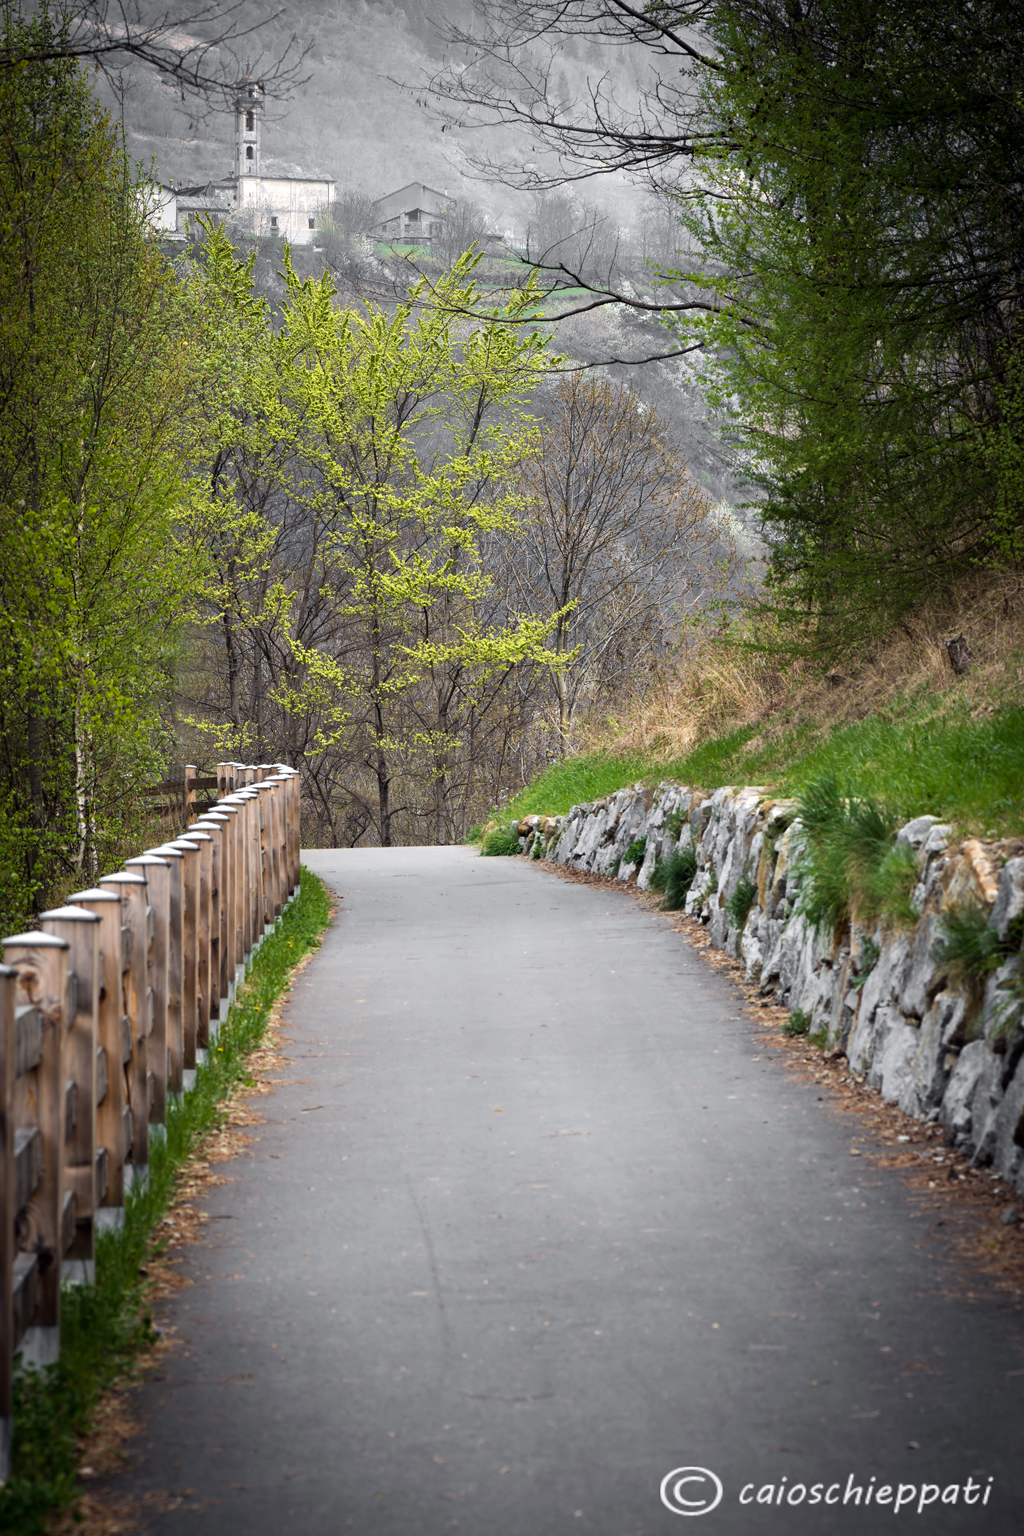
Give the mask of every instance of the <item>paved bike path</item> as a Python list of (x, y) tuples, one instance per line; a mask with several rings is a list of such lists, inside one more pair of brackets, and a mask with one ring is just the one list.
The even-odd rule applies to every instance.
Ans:
[[(194, 1283), (163, 1310), (180, 1343), (161, 1378), (137, 1392), (148, 1426), (116, 1491), (149, 1496), (153, 1531), (227, 1536), (441, 1536), (641, 1536), (682, 1530), (680, 1511), (713, 1494), (714, 1482), (671, 1480), (666, 1508), (658, 1488), (674, 1468), (707, 1468), (723, 1485), (722, 1501), (696, 1527), (710, 1536), (879, 1531), (1011, 1533), (1024, 1510), (1024, 1362), (1019, 1317), (975, 1280), (976, 1301), (955, 1299), (952, 1268), (929, 1214), (894, 1173), (850, 1157), (852, 1123), (758, 1047), (729, 982), (708, 968), (666, 922), (621, 894), (570, 883), (513, 859), (482, 859), (466, 848), (312, 851), (303, 857), (344, 899), (320, 952), (300, 975), (284, 1018), (290, 1059), (282, 1085), (257, 1104), (266, 1121), (204, 1205), (215, 1219), (180, 1267)], [(902, 1485), (919, 1491), (902, 1508), (866, 1506), (867, 1494)]]

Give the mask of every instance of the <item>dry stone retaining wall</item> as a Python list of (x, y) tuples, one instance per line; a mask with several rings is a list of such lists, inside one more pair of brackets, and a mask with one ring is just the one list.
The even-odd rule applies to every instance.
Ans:
[[(911, 929), (880, 925), (870, 933), (854, 925), (838, 940), (811, 925), (801, 910), (802, 830), (795, 802), (771, 799), (763, 789), (725, 787), (709, 793), (665, 782), (654, 792), (639, 783), (557, 817), (530, 817), (518, 825), (523, 852), (648, 888), (655, 863), (680, 847), (693, 846), (698, 865), (685, 910), (708, 926), (712, 943), (745, 963), (747, 980), (809, 1018), (809, 1032), (828, 1050), (845, 1052), (852, 1069), (912, 1116), (942, 1123), (951, 1138), (980, 1164), (990, 1164), (1024, 1195), (1024, 1005), (1019, 986), (1020, 956), (1015, 955), (986, 980), (983, 994), (971, 995), (946, 984), (934, 952), (943, 913), (973, 905), (988, 912), (1001, 937), (1024, 910), (1024, 861), (1017, 846), (952, 841), (953, 829), (930, 815), (917, 817), (897, 833), (916, 855), (918, 878), (913, 900), (920, 917)], [(731, 919), (729, 901), (742, 884), (757, 891), (741, 929)], [(647, 843), (641, 865), (626, 862), (627, 850), (644, 837)]]

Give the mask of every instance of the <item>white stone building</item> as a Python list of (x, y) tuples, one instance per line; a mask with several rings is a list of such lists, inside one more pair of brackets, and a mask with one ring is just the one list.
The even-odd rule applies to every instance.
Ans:
[(248, 78), (240, 83), (235, 102), (235, 161), (232, 182), (234, 221), (251, 226), (251, 232), (258, 237), (278, 237), (295, 245), (314, 243), (318, 214), (327, 209), (334, 197), (335, 181), (330, 177), (295, 174), (294, 170), (264, 157), (262, 143), (263, 90), (259, 82)]
[(186, 240), (199, 217), (218, 223), (229, 222), (238, 232), (260, 238), (278, 238), (295, 246), (314, 243), (318, 218), (334, 199), (336, 182), (330, 176), (306, 175), (293, 166), (265, 157), (262, 144), (263, 91), (260, 82), (247, 78), (239, 84), (235, 102), (235, 130), (234, 163), (229, 176), (199, 185), (154, 184), (151, 191), (151, 227), (160, 238)]

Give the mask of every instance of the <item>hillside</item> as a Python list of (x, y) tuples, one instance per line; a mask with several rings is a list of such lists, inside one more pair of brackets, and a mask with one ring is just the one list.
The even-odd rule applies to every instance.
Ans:
[[(1024, 608), (1015, 578), (979, 578), (939, 604), (921, 609), (875, 645), (850, 654), (832, 670), (807, 660), (750, 649), (738, 633), (727, 641), (705, 638), (681, 653), (630, 715), (592, 721), (580, 731), (579, 754), (553, 766), (495, 811), (496, 825), (530, 814), (556, 815), (640, 780), (652, 786), (667, 778), (711, 790), (724, 785), (759, 784), (778, 794), (793, 795), (834, 775), (844, 795), (872, 797), (906, 818), (926, 812), (952, 820), (961, 834), (1003, 839), (1024, 834)], [(948, 645), (959, 637), (967, 647), (967, 670), (960, 676), (952, 664)]]

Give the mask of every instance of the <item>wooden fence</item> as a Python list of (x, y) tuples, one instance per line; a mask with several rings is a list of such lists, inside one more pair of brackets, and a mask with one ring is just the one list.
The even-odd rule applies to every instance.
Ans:
[(255, 951), (299, 889), (300, 776), (284, 765), (221, 764), (216, 771), (218, 797), (209, 810), (183, 827), (182, 837), (147, 851), (40, 918), (40, 929), (3, 939), (0, 969), (0, 1483), (9, 1472), (14, 1354), (20, 1349), (24, 1362), (45, 1365), (59, 1357), (61, 1284), (93, 1279), (96, 1232), (121, 1223), (127, 1190), (147, 1177), (150, 1140), (163, 1133), (169, 1099), (189, 1091)]
[(180, 770), (180, 777), (176, 772), (163, 781), (146, 789), (143, 794), (153, 803), (151, 809), (168, 816), (179, 816), (187, 822), (211, 808), (219, 791), (220, 775), (201, 775), (196, 765), (184, 764)]

